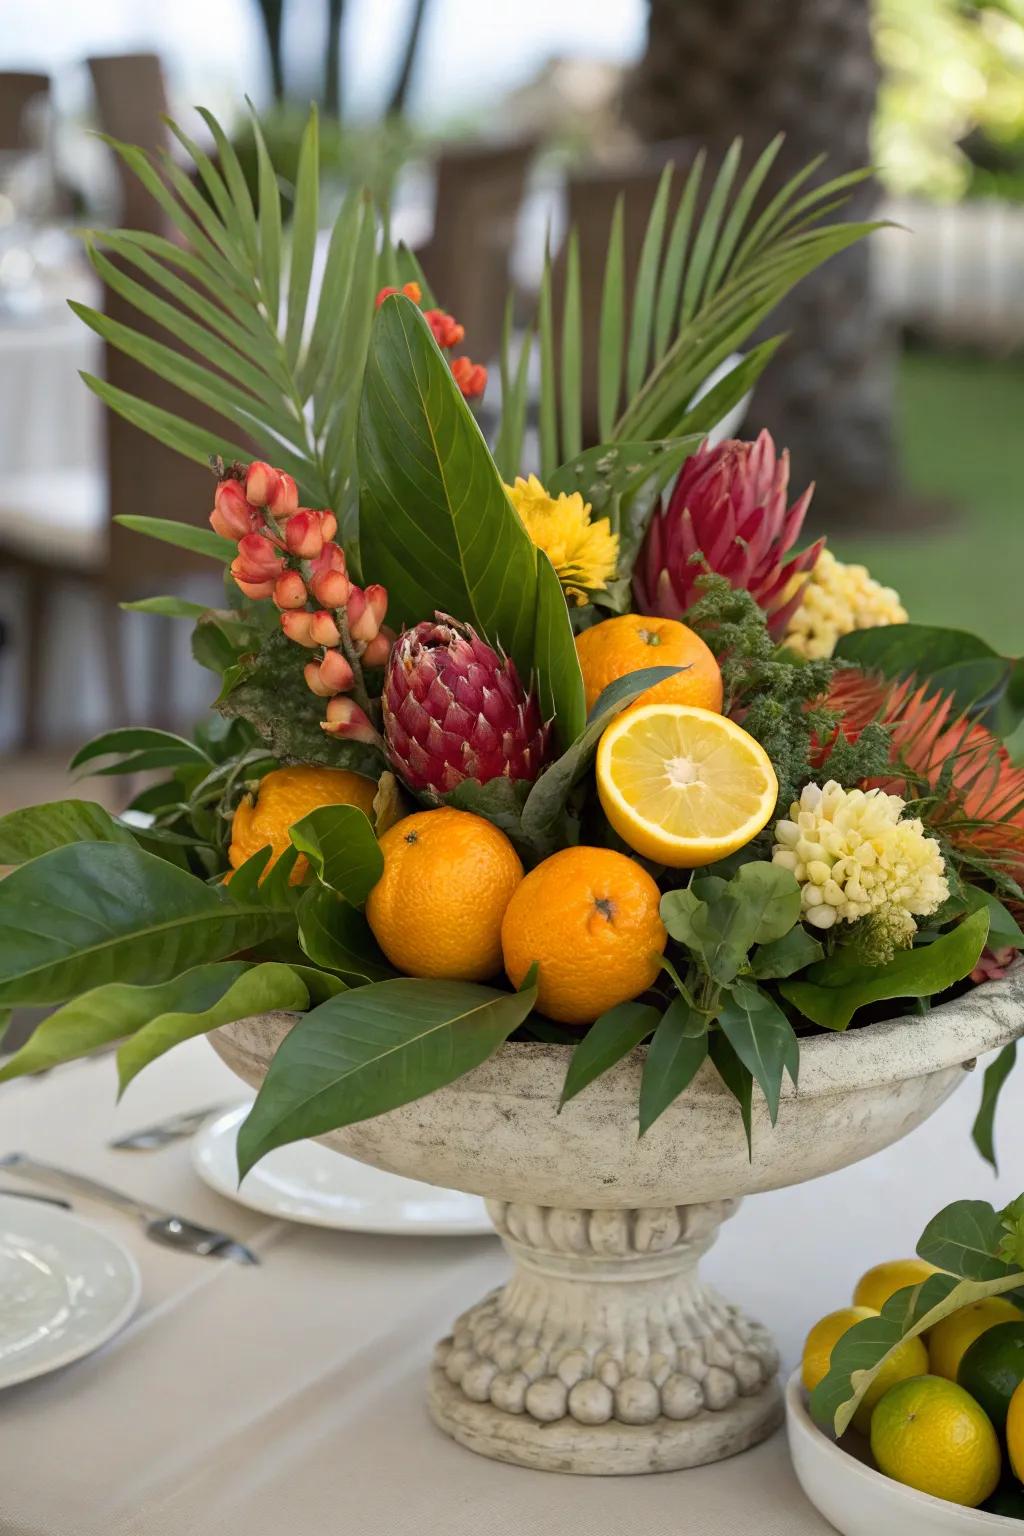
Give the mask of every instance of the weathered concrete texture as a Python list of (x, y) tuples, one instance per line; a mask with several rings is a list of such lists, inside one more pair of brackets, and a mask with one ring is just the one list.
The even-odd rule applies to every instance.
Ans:
[[(803, 1041), (799, 1089), (785, 1084), (777, 1127), (771, 1128), (763, 1101), (755, 1103), (750, 1159), (736, 1104), (708, 1064), (642, 1140), (636, 1135), (642, 1049), (633, 1053), (557, 1113), (569, 1047), (512, 1043), (455, 1084), (383, 1116), (324, 1135), (324, 1143), (367, 1163), (436, 1184), (481, 1193), (515, 1266), (510, 1283), (469, 1310), (438, 1347), (430, 1385), (430, 1412), (444, 1431), (479, 1453), (532, 1467), (583, 1473), (634, 1473), (692, 1466), (734, 1454), (767, 1436), (781, 1420), (776, 1353), (767, 1331), (700, 1283), (698, 1261), (742, 1195), (800, 1182), (848, 1165), (902, 1138), (931, 1114), (964, 1078), (963, 1065), (1024, 1033), (1024, 967), (939, 1009), (840, 1035), (821, 1035)], [(257, 1087), (293, 1018), (270, 1013), (226, 1026), (210, 1037), (216, 1050), (245, 1081)]]

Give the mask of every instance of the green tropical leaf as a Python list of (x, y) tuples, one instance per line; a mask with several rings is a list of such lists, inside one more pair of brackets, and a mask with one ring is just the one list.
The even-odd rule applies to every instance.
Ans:
[(716, 1030), (710, 1033), (708, 1044), (708, 1053), (724, 1085), (736, 1100), (739, 1107), (749, 1153), (752, 1157), (752, 1102), (753, 1076), (750, 1070), (738, 1057), (731, 1043), (724, 1033)]
[(995, 1115), (1001, 1091), (1016, 1062), (1017, 1042), (1013, 1041), (1003, 1048), (986, 1069), (983, 1080), (982, 1098), (972, 1129), (972, 1138), (981, 1155), (998, 1171), (994, 1140)]
[(308, 294), (319, 222), (319, 145), (317, 113), (315, 107), (311, 111), (300, 144), (291, 230), (291, 246), (286, 313), (285, 349), (292, 366), (297, 362), (302, 344)]
[(96, 987), (52, 1013), (38, 1025), (24, 1046), (0, 1067), (0, 1082), (48, 1069), (61, 1063), (77, 1059), (124, 1038), (168, 1012), (193, 1014), (211, 1008), (251, 967), (250, 962), (236, 961), (201, 965), (157, 985), (137, 985), (115, 982)]
[(966, 886), (964, 892), (968, 911), (973, 912), (983, 908), (989, 912), (990, 922), (987, 943), (993, 949), (1009, 948), (1024, 949), (1024, 932), (1010, 911), (993, 893), (976, 886)]
[(505, 993), (471, 983), (403, 978), (370, 985), (338, 996), (302, 1018), (279, 1047), (250, 1114), (240, 1130), (237, 1147), (240, 1179), (274, 1147), (380, 1115), (444, 1086), (486, 1060), (530, 1012), (536, 999), (536, 986), (519, 993)]
[(374, 830), (367, 816), (355, 806), (337, 804), (318, 807), (291, 826), (289, 835), (294, 846), (308, 857), (321, 882), (355, 906), (362, 906), (383, 873), (384, 861)]
[(23, 864), (57, 847), (83, 841), (94, 842), (133, 843), (134, 839), (129, 829), (115, 819), (97, 802), (72, 799), (40, 804), (11, 812), (0, 818), (0, 866)]
[(150, 613), (164, 616), (186, 618), (193, 620), (199, 620), (207, 611), (205, 606), (171, 595), (163, 595), (131, 601), (120, 602), (118, 606), (124, 611)]
[(105, 732), (89, 741), (74, 754), (69, 763), (69, 769), (74, 770), (103, 757), (125, 758), (143, 751), (155, 751), (164, 755), (161, 765), (171, 766), (175, 764), (194, 765), (207, 769), (211, 766), (211, 760), (201, 748), (187, 738), (165, 731), (147, 727), (124, 727)]
[[(661, 1019), (647, 1052), (642, 1076), (639, 1109), (639, 1135), (643, 1135), (660, 1116), (689, 1085), (708, 1055), (709, 1043), (706, 1022), (694, 1017), (694, 1011), (684, 998), (676, 997), (669, 1005)], [(703, 1029), (697, 1027), (703, 1021)]]
[(560, 590), (555, 595), (551, 575), (510, 503), (484, 440), (421, 314), (409, 300), (398, 294), (385, 301), (375, 319), (360, 416), (361, 540), (363, 559), (389, 591), (389, 618), (409, 625), (438, 610), (467, 620), (512, 656), (524, 680), (536, 672), (542, 703), (554, 713), (563, 739), (570, 740), (579, 721), (582, 685), (569, 618)]
[(562, 320), (561, 347), (561, 409), (562, 453), (564, 460), (580, 453), (582, 446), (582, 324), (578, 236), (572, 230), (567, 245), (567, 258)]
[(652, 667), (626, 675), (607, 687), (596, 701), (585, 727), (565, 752), (540, 775), (527, 797), (522, 814), (522, 834), (537, 847), (544, 848), (558, 839), (558, 833), (572, 788), (591, 764), (603, 731), (617, 714), (648, 688), (683, 669), (676, 667)]
[(630, 398), (637, 392), (647, 372), (654, 321), (656, 295), (673, 168), (669, 162), (661, 173), (642, 242), (635, 283), (626, 364), (626, 393)]
[(538, 416), (541, 479), (545, 481), (558, 464), (558, 410), (555, 353), (555, 324), (553, 314), (552, 281), (550, 253), (546, 250), (538, 303), (537, 325), (540, 361), (540, 382)]
[(659, 1025), (660, 1013), (656, 1007), (629, 1001), (612, 1008), (598, 1018), (575, 1047), (568, 1067), (560, 1101), (559, 1112), (570, 1100), (629, 1053)]
[[(676, 323), (679, 311), (681, 286), (696, 200), (705, 161), (705, 153), (702, 149), (697, 154), (689, 171), (673, 221), (660, 277), (656, 310), (654, 340), (654, 361), (660, 363)], [(609, 433), (614, 422), (614, 412), (606, 427)]]
[(208, 556), (221, 563), (230, 562), (238, 551), (234, 543), (209, 529), (181, 523), (168, 519), (131, 514), (123, 514), (116, 519), (122, 526), (192, 552)]
[(514, 298), (510, 293), (506, 305), (500, 352), (500, 371), (502, 398), (502, 411), (499, 431), (493, 454), (496, 466), (503, 481), (509, 483), (519, 474), (526, 421), (530, 361), (533, 347), (533, 333), (530, 329), (523, 334), (514, 374), (511, 365), (511, 346), (514, 311)]
[(751, 982), (740, 979), (734, 982), (725, 997), (718, 1014), (718, 1023), (740, 1062), (750, 1071), (764, 1093), (772, 1125), (777, 1120), (783, 1075), (787, 1072), (796, 1086), (799, 1067), (799, 1043), (791, 1024), (769, 995)]
[(965, 918), (962, 922), (927, 945), (897, 954), (891, 962), (874, 968), (852, 962), (841, 951), (811, 968), (806, 979), (782, 982), (779, 991), (807, 1018), (825, 1029), (845, 1030), (859, 1007), (890, 999), (928, 997), (942, 992), (969, 974), (979, 959), (988, 938), (989, 910), (982, 909)]
[(15, 870), (0, 883), (0, 1005), (59, 1003), (79, 992), (114, 980), (160, 982), (200, 964), (226, 957), (259, 944), (288, 924), (290, 907), (283, 901), (274, 907), (262, 892), (259, 901), (237, 902), (225, 887), (214, 887), (142, 849), (111, 842), (59, 846)]
[(117, 1054), (120, 1094), (143, 1068), (178, 1044), (236, 1020), (274, 1010), (303, 1011), (309, 1006), (310, 994), (304, 982), (290, 965), (270, 962), (246, 968), (224, 989), (223, 994), (205, 1008), (169, 1009), (149, 1019), (122, 1044)]
[(802, 924), (798, 923), (788, 933), (766, 944), (760, 944), (751, 956), (750, 965), (752, 975), (759, 980), (788, 977), (823, 958), (824, 952), (822, 945)]
[(598, 410), (599, 434), (604, 441), (612, 436), (622, 385), (625, 332), (624, 295), (625, 287), (624, 200), (621, 192), (616, 200), (611, 225), (603, 281), (599, 333), (598, 386)]
[(351, 987), (389, 979), (397, 974), (379, 950), (363, 914), (341, 896), (325, 887), (310, 887), (302, 893), (296, 912), (300, 947), (314, 965), (338, 973)]
[(1000, 1255), (1003, 1230), (1000, 1215), (986, 1202), (975, 1200), (962, 1200), (954, 1202), (941, 1210), (927, 1224), (917, 1245), (918, 1255), (937, 1268), (965, 1278), (986, 1281), (1004, 1276), (1011, 1268)]

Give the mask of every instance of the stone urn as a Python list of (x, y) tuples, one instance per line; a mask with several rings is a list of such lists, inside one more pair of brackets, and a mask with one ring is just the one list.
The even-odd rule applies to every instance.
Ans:
[[(585, 1474), (629, 1474), (689, 1467), (726, 1457), (762, 1441), (782, 1420), (777, 1353), (767, 1330), (701, 1281), (698, 1262), (741, 1197), (819, 1177), (877, 1152), (908, 1134), (948, 1099), (976, 1058), (1024, 1034), (1024, 966), (930, 1012), (802, 1041), (799, 1089), (787, 1083), (775, 1128), (755, 1091), (750, 1157), (737, 1106), (709, 1064), (641, 1140), (636, 1133), (642, 1047), (557, 1111), (570, 1047), (513, 1042), (452, 1085), (392, 1112), (324, 1135), (324, 1144), (374, 1167), (482, 1195), (514, 1266), (511, 1279), (455, 1320), (452, 1334), (437, 1345), (429, 1388), (430, 1414), (442, 1429), (472, 1451), (528, 1467)], [(216, 1051), (250, 1086), (258, 1088), (293, 1016), (275, 1012), (226, 1025), (210, 1037)]]

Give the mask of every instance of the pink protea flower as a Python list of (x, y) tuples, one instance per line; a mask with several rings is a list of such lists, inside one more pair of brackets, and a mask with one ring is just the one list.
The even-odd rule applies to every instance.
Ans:
[(788, 450), (778, 456), (771, 434), (763, 430), (755, 442), (728, 440), (713, 448), (706, 443), (685, 462), (672, 494), (652, 519), (634, 573), (634, 597), (638, 612), (682, 619), (700, 596), (699, 579), (707, 570), (724, 576), (735, 589), (748, 590), (767, 615), (770, 632), (780, 640), (804, 587), (799, 578), (813, 569), (825, 540), (787, 561), (787, 555), (798, 538), (813, 491), (813, 484), (786, 510), (789, 475)]
[(382, 699), (385, 738), (392, 763), (411, 788), (446, 793), (468, 778), (483, 783), (498, 777), (534, 781), (547, 761), (549, 729), (542, 721), (536, 695), (523, 689), (513, 662), (483, 641), (472, 628), (438, 613), (435, 621), (425, 621), (399, 636), (391, 652)]

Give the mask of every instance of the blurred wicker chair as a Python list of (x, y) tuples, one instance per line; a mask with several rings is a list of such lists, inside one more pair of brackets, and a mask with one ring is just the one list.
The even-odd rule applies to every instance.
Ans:
[(32, 117), (36, 109), (45, 105), (50, 95), (50, 77), (45, 74), (28, 72), (4, 71), (0, 73), (0, 152), (28, 150), (36, 147), (36, 137), (33, 131)]
[[(118, 601), (175, 589), (187, 578), (211, 572), (210, 562), (190, 552), (143, 541), (113, 521), (119, 514), (136, 512), (204, 525), (213, 499), (209, 470), (182, 457), (109, 411), (104, 413), (107, 476), (71, 471), (7, 478), (0, 492), (5, 531), (0, 536), (0, 566), (17, 569), (23, 589), (21, 747), (39, 744), (54, 589), (59, 582), (85, 583), (95, 595), (102, 628), (104, 677), (112, 722), (126, 718), (128, 709), (125, 651)], [(167, 101), (158, 60), (152, 54), (90, 60), (100, 123), (112, 136), (155, 149), (167, 144), (162, 116)], [(223, 432), (226, 424), (114, 348), (104, 346), (103, 374), (110, 383), (157, 406)], [(173, 620), (153, 616), (143, 710), (151, 723), (172, 724), (174, 699), (171, 672)], [(123, 166), (123, 225), (168, 234), (163, 214)], [(102, 307), (111, 317), (165, 343), (175, 340), (106, 287)]]
[(538, 146), (530, 139), (500, 145), (478, 144), (445, 148), (438, 158), (433, 232), (430, 240), (417, 254), (440, 305), (455, 315), (466, 331), (466, 350), (478, 361), (489, 361), (498, 353), (505, 300), (510, 284), (510, 259), (529, 169)]

